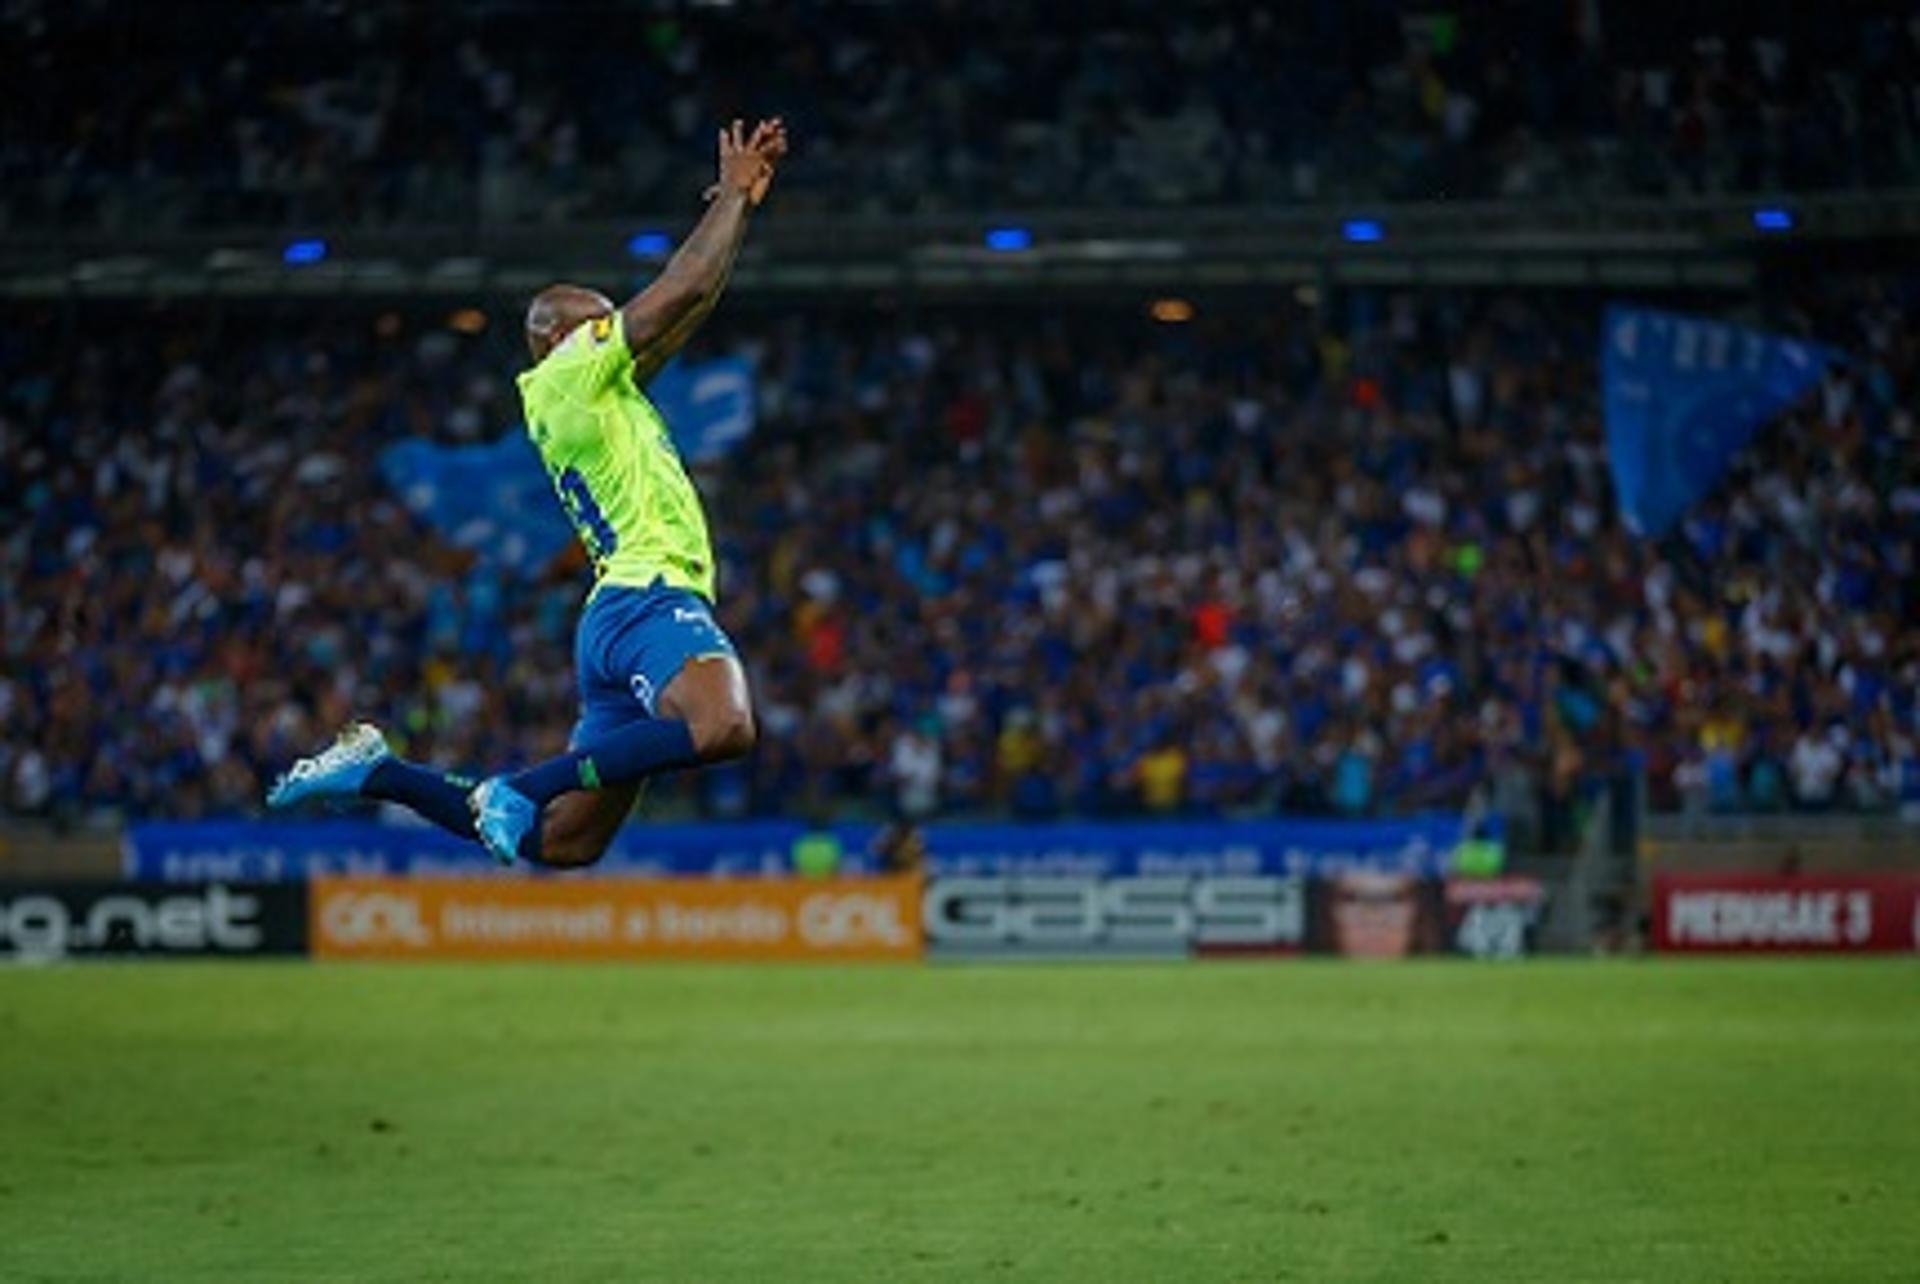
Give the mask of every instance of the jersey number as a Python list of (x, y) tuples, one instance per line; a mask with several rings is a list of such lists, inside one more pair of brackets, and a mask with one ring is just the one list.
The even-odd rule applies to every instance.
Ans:
[(573, 522), (591, 556), (597, 560), (604, 560), (612, 555), (617, 545), (615, 532), (608, 522), (578, 471), (570, 467), (563, 470), (557, 477), (558, 490)]

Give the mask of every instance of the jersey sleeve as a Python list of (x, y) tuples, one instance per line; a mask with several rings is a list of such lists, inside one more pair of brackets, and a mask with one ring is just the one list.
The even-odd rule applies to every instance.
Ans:
[(553, 373), (562, 391), (573, 391), (584, 396), (597, 393), (619, 378), (631, 373), (633, 358), (626, 336), (624, 314), (617, 309), (610, 314), (594, 318), (574, 329), (548, 358), (556, 363)]
[(599, 427), (598, 407), (619, 379), (630, 376), (633, 358), (626, 342), (623, 317), (617, 310), (608, 316), (595, 318), (575, 328), (534, 370), (522, 377), (523, 398), (529, 417), (529, 428), (543, 453), (556, 449), (568, 453), (590, 445)]

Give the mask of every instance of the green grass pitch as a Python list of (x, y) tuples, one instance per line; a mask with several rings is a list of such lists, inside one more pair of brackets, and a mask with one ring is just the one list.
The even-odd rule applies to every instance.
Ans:
[(1920, 1278), (1920, 969), (1912, 962), (1569, 962), (872, 968), (149, 965), (0, 970), (0, 1280), (1074, 1281), (1909, 1280)]

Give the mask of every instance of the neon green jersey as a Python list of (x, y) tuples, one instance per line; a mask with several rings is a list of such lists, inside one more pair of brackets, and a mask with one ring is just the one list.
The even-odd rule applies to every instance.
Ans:
[(605, 584), (648, 587), (655, 579), (714, 599), (714, 561), (702, 506), (661, 417), (636, 384), (622, 316), (618, 311), (580, 326), (517, 380), (529, 430), (558, 496), (595, 568), (595, 591)]

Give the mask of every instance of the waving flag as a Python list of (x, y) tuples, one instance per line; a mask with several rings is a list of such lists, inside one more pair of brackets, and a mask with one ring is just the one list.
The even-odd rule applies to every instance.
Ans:
[(1650, 537), (1660, 536), (1709, 491), (1762, 424), (1800, 398), (1839, 354), (1822, 346), (1710, 320), (1649, 309), (1617, 306), (1607, 309), (1602, 335), (1601, 380), (1609, 460), (1623, 518), (1634, 531)]
[(645, 392), (663, 417), (683, 457), (694, 462), (707, 462), (723, 457), (750, 435), (756, 422), (752, 363), (744, 358), (731, 357), (690, 364), (674, 361), (658, 373)]
[(448, 446), (421, 439), (406, 440), (385, 449), (378, 460), (382, 475), (409, 508), (451, 544), (477, 553), (483, 560), (506, 569), (530, 573), (545, 565), (574, 538), (534, 448), (523, 430), (515, 428), (488, 445)]

